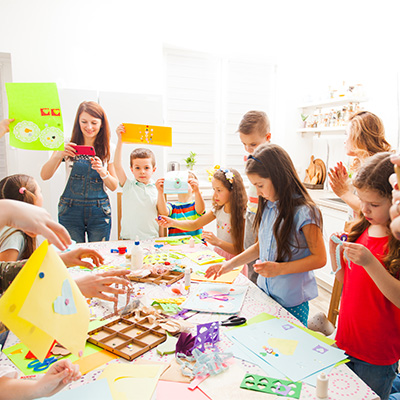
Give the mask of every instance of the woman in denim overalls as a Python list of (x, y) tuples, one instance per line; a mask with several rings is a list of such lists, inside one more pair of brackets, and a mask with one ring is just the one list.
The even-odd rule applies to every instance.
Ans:
[[(72, 239), (79, 243), (84, 242), (86, 233), (89, 241), (109, 241), (111, 226), (111, 211), (110, 202), (105, 187), (113, 191), (117, 188), (118, 182), (116, 177), (113, 162), (110, 163), (110, 131), (107, 118), (101, 106), (94, 102), (84, 102), (79, 105), (74, 125), (70, 144), (66, 144), (64, 152), (54, 152), (49, 161), (42, 167), (41, 174), (42, 179), (46, 180), (52, 177), (63, 160), (66, 162), (69, 175), (66, 187), (60, 199), (58, 210), (59, 222), (66, 227)], [(84, 145), (94, 147), (97, 156), (91, 157), (76, 154), (76, 145)]]

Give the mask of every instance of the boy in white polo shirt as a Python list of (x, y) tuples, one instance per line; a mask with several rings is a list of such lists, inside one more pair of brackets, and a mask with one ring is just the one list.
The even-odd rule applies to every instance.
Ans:
[(117, 131), (118, 140), (115, 153), (114, 164), (116, 174), (120, 185), (123, 189), (122, 194), (122, 210), (121, 233), (121, 239), (129, 239), (134, 240), (137, 236), (142, 240), (154, 238), (159, 236), (159, 228), (156, 221), (158, 213), (157, 210), (157, 190), (154, 182), (151, 178), (156, 169), (156, 163), (154, 153), (150, 150), (143, 148), (138, 148), (132, 151), (130, 158), (130, 168), (134, 176), (132, 180), (128, 179), (122, 166), (122, 142), (121, 133), (126, 130), (122, 124), (117, 127)]

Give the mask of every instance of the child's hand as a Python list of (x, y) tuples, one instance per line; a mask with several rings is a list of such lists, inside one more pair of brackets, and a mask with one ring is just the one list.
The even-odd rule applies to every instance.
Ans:
[(40, 397), (49, 397), (53, 395), (58, 392), (70, 383), (77, 380), (81, 377), (81, 373), (79, 371), (79, 366), (75, 364), (72, 364), (70, 360), (66, 359), (53, 363), (44, 376), (39, 380), (37, 381), (36, 386), (34, 390), (35, 394), (35, 398)]
[(13, 119), (5, 119), (1, 121), (0, 122), (0, 138), (4, 136), (8, 131), (9, 133), (9, 125), (15, 120)]
[(367, 269), (371, 263), (373, 263), (376, 259), (369, 249), (368, 249), (363, 245), (357, 243), (347, 242), (343, 242), (343, 246), (345, 253), (346, 258), (353, 262), (353, 263), (361, 266)]
[(215, 246), (219, 246), (220, 241), (212, 232), (206, 231), (203, 230), (201, 237), (206, 240), (206, 242), (210, 243), (210, 244)]
[(159, 226), (167, 228), (175, 226), (174, 225), (174, 220), (171, 218), (165, 216), (159, 215), (156, 219), (156, 220), (159, 225)]
[(199, 184), (198, 180), (193, 178), (189, 178), (188, 181), (188, 183), (192, 189), (193, 192), (195, 193), (199, 192)]
[[(98, 268), (104, 262), (104, 258), (96, 250), (88, 248), (77, 248), (77, 249), (69, 251), (65, 253), (60, 254), (60, 256), (67, 267), (80, 266), (85, 267), (89, 269), (93, 269), (93, 264), (97, 266)], [(92, 263), (81, 260), (85, 258), (89, 258), (94, 262)]]
[(121, 124), (117, 127), (116, 131), (118, 139), (122, 141), (122, 134), (126, 132), (125, 128), (123, 124)]
[(280, 263), (276, 262), (269, 262), (271, 261), (262, 262), (258, 261), (253, 265), (254, 269), (254, 271), (264, 277), (269, 278), (275, 277), (280, 275), (281, 268), (280, 267)]
[(164, 183), (165, 179), (163, 178), (159, 178), (156, 182), (155, 184), (158, 191), (158, 192), (163, 193), (164, 189)]
[(329, 179), (329, 183), (333, 191), (336, 195), (340, 197), (346, 193), (350, 190), (350, 182), (347, 171), (343, 164), (340, 161), (336, 166), (330, 169), (328, 173)]
[(214, 264), (207, 269), (205, 273), (205, 277), (207, 278), (211, 278), (211, 276), (214, 280), (216, 279), (223, 274), (224, 274), (228, 272), (233, 268), (230, 268), (228, 263), (216, 263), (218, 264)]
[(102, 162), (100, 158), (97, 156), (93, 156), (95, 157), (91, 157), (91, 163), (92, 169), (96, 170), (99, 173), (100, 177), (104, 177), (106, 176), (108, 172), (106, 168), (104, 167)]

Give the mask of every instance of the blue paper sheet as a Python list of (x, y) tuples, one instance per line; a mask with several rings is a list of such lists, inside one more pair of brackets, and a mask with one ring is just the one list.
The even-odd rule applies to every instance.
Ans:
[[(79, 400), (86, 400), (90, 399), (101, 400), (112, 400), (111, 392), (108, 384), (107, 379), (99, 379), (88, 384), (82, 385), (70, 390), (64, 390), (49, 398), (56, 400), (72, 400), (70, 399)], [(48, 399), (48, 397), (45, 398)]]

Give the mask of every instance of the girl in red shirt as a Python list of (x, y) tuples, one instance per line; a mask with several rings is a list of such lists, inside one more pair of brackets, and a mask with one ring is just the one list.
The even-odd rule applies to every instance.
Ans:
[(347, 242), (343, 243), (341, 251), (341, 266), (336, 265), (336, 243), (330, 240), (330, 250), (333, 268), (336, 272), (336, 278), (344, 284), (342, 293), (337, 333), (336, 338), (338, 347), (346, 351), (350, 361), (347, 365), (384, 400), (388, 398), (396, 372), (400, 355), (400, 295), (394, 289), (393, 281), (399, 279), (400, 269), (400, 242), (393, 235), (389, 228), (390, 222), (389, 210), (391, 206), (392, 188), (388, 180), (393, 171), (393, 165), (390, 160), (391, 153), (386, 152), (374, 155), (361, 167), (353, 182), (360, 200), (360, 219), (354, 222), (350, 230)]

